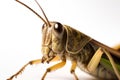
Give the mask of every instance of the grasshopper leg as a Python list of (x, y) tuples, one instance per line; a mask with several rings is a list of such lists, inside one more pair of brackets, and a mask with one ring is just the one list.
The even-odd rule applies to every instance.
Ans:
[(120, 75), (118, 70), (116, 66), (116, 64), (113, 59), (109, 52), (107, 52), (107, 51), (103, 49), (101, 51), (101, 48), (99, 48), (94, 55), (88, 64), (87, 68), (90, 72), (94, 72), (98, 65), (100, 61), (102, 54), (105, 53), (108, 58), (109, 59), (115, 73), (118, 79), (120, 80)]
[(50, 61), (53, 62), (60, 61), (60, 58), (61, 57), (57, 56), (55, 57)]
[(6, 80), (11, 80), (15, 77), (16, 77), (21, 73), (22, 73), (23, 70), (29, 65), (37, 64), (41, 63), (41, 59), (36, 59), (38, 60), (34, 60), (30, 61), (21, 68), (17, 73), (13, 75), (8, 79)]
[(57, 64), (50, 67), (46, 69), (46, 71), (43, 76), (42, 79), (43, 80), (44, 80), (44, 79), (46, 76), (48, 72), (52, 72), (53, 71), (61, 68), (66, 64), (66, 60), (62, 60), (62, 62), (58, 63)]
[(70, 69), (71, 74), (73, 74), (75, 78), (75, 80), (78, 80), (78, 78), (76, 74), (75, 75), (75, 71), (77, 64), (77, 62), (76, 61), (72, 61), (71, 71)]
[[(42, 59), (38, 59), (30, 61), (21, 68), (17, 73), (13, 75), (9, 78), (6, 80), (11, 80), (15, 77), (16, 77), (21, 73), (22, 73), (25, 68), (29, 65), (37, 64), (42, 63)], [(52, 62), (57, 61), (61, 59), (57, 56), (50, 61)]]
[(114, 71), (118, 79), (120, 80), (120, 74), (116, 66), (116, 64), (113, 59), (109, 52), (103, 49), (103, 50), (109, 59)]
[(100, 47), (95, 53), (90, 61), (87, 66), (88, 71), (93, 72), (95, 71), (99, 63), (102, 56), (103, 52)]

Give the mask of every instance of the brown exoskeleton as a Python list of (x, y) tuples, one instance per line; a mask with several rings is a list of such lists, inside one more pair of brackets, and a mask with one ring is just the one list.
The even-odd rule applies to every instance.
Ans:
[(54, 60), (61, 60), (61, 62), (52, 66), (47, 69), (42, 78), (42, 80), (46, 77), (47, 73), (58, 69), (63, 67), (66, 63), (66, 60), (70, 60), (72, 63), (72, 65), (70, 71), (74, 76), (75, 78), (75, 80), (78, 80), (78, 78), (75, 72), (76, 67), (78, 67), (84, 71), (98, 78), (103, 79), (118, 79), (120, 80), (120, 46), (119, 46), (114, 49), (107, 46), (99, 42), (84, 34), (70, 27), (71, 26), (64, 25), (58, 22), (50, 22), (47, 18), (43, 10), (36, 0), (35, 0), (37, 4), (40, 8), (45, 17), (45, 19), (44, 19), (32, 9), (30, 7), (23, 3), (17, 0), (15, 0), (26, 7), (36, 14), (44, 23), (44, 24), (42, 27), (42, 51), (43, 55), (42, 59), (40, 59), (34, 60), (29, 62), (20, 69), (20, 71), (19, 71), (8, 79), (8, 80), (12, 80), (13, 78), (17, 76), (24, 70), (26, 66), (30, 64), (31, 65), (41, 63), (45, 63), (45, 62), (49, 63), (53, 61)]

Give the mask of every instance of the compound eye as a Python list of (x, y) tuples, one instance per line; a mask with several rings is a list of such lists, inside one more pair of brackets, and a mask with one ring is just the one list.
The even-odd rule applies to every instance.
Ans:
[(61, 33), (63, 29), (63, 28), (62, 24), (61, 24), (57, 22), (54, 26), (54, 30), (59, 33)]

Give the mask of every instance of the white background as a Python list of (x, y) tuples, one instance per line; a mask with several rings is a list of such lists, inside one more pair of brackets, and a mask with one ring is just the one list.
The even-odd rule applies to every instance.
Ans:
[[(23, 65), (29, 61), (34, 59), (41, 58), (41, 27), (43, 23), (37, 16), (27, 9), (13, 0), (1, 0), (0, 3), (0, 80), (4, 80), (19, 70)], [(70, 26), (81, 31), (82, 32), (103, 43), (109, 46), (112, 46), (116, 44), (120, 43), (120, 0), (39, 0), (40, 5), (41, 5), (50, 21), (57, 21)], [(18, 76), (17, 80), (40, 80), (45, 70), (48, 65), (44, 64), (46, 65), (40, 64), (42, 65), (28, 66), (24, 72), (21, 76)], [(64, 68), (57, 71), (51, 73), (47, 75), (46, 80), (72, 80), (75, 78), (69, 73), (70, 63), (69, 61), (66, 66)], [(35, 4), (34, 0), (23, 0), (23, 3), (24, 2), (36, 10), (41, 15), (42, 15), (37, 5)], [(81, 80), (89, 79), (93, 79), (91, 77), (87, 75), (82, 73), (78, 68), (77, 70), (77, 74)]]

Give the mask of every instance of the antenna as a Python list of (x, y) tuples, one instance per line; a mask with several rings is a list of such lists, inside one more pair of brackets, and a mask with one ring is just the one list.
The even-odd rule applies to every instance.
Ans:
[(38, 0), (35, 0), (35, 1), (41, 10), (48, 24), (48, 26), (50, 26), (50, 22), (49, 22), (48, 18), (47, 18), (45, 13), (40, 5), (37, 1)]
[[(49, 21), (46, 22), (40, 15), (27, 5), (22, 2), (18, 0), (16, 0), (16, 1), (24, 6), (30, 10), (35, 14), (46, 24), (50, 25), (50, 23), (48, 23)], [(42, 10), (42, 12), (43, 12), (43, 11)], [(46, 18), (46, 20), (47, 20), (47, 19)]]

